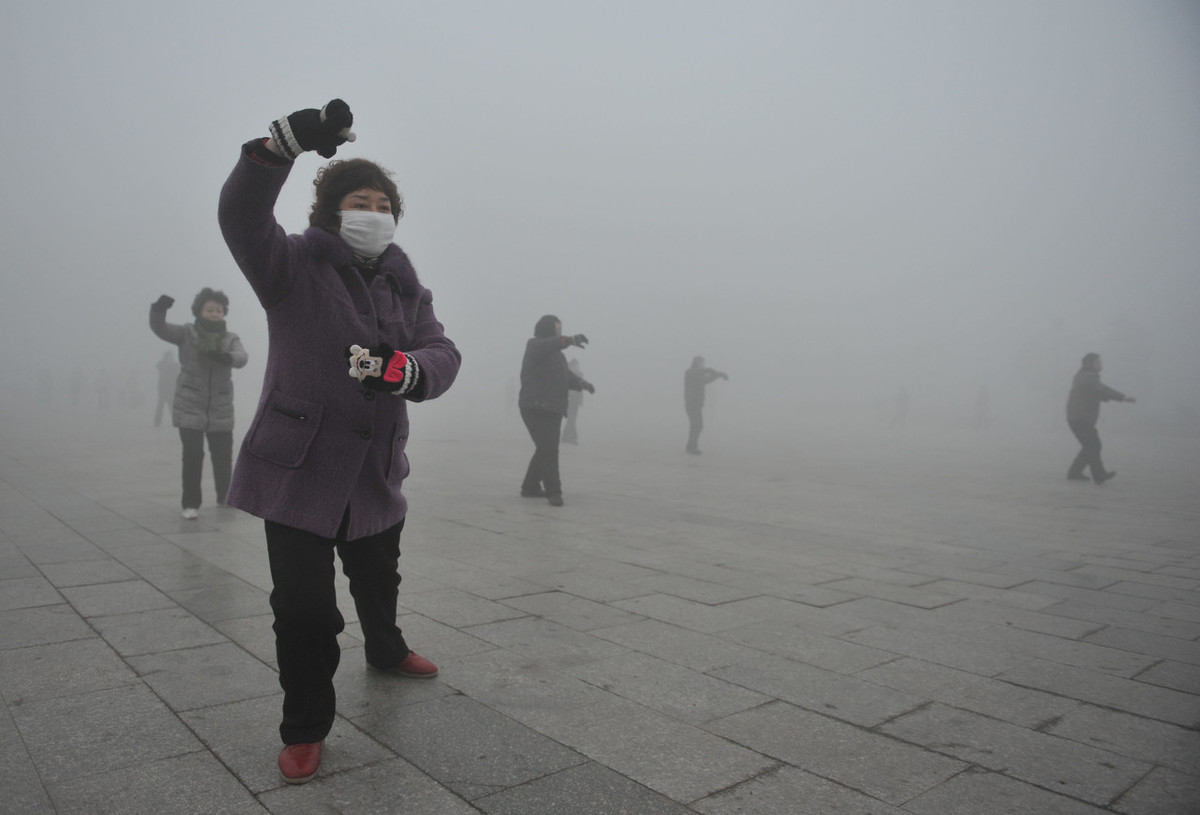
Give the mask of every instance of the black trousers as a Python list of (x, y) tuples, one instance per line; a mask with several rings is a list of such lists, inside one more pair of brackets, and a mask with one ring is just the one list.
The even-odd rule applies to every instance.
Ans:
[(697, 405), (685, 405), (685, 409), (689, 420), (689, 435), (686, 449), (690, 452), (698, 450), (698, 439), (703, 428), (702, 407)]
[(1082, 476), (1085, 468), (1090, 468), (1093, 480), (1102, 480), (1106, 472), (1101, 459), (1101, 441), (1096, 426), (1088, 423), (1073, 421), (1068, 421), (1069, 427), (1081, 445), (1081, 449), (1069, 469), (1068, 476)]
[(182, 473), (183, 490), (181, 504), (183, 508), (199, 508), (202, 502), (201, 485), (204, 456), (204, 441), (207, 434), (209, 452), (212, 464), (217, 504), (223, 504), (226, 498), (231, 477), (233, 436), (232, 431), (203, 431), (184, 428), (178, 428), (183, 448)]
[(324, 739), (332, 727), (337, 707), (333, 680), (342, 654), (337, 638), (344, 629), (344, 619), (337, 605), (334, 564), (335, 550), (350, 581), (350, 589), (364, 636), (366, 662), (380, 668), (391, 668), (407, 657), (410, 651), (396, 622), (398, 590), (401, 579), (398, 569), (400, 537), (404, 521), (376, 535), (350, 541), (344, 539), (345, 524), (336, 539), (327, 538), (267, 520), (265, 526), (273, 588), (269, 599), (273, 611), (280, 684), (284, 692), (283, 717), (279, 731), (284, 744), (310, 743)]
[(535, 445), (535, 451), (529, 463), (522, 485), (522, 491), (536, 491), (543, 488), (547, 495), (562, 495), (562, 490), (559, 469), (559, 445), (562, 420), (562, 415), (551, 411), (532, 409), (522, 407), (519, 411)]

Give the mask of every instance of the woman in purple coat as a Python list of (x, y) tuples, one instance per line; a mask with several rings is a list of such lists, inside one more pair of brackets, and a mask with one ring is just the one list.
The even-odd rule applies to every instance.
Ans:
[(368, 666), (405, 677), (433, 677), (437, 666), (410, 650), (396, 622), (399, 543), (408, 505), (400, 488), (409, 468), (405, 451), (409, 430), (407, 403), (435, 398), (452, 386), (461, 357), (434, 314), (431, 292), (422, 286), (408, 257), (392, 240), (403, 202), (388, 172), (363, 158), (332, 162), (318, 171), (309, 228), (301, 235), (286, 235), (272, 214), (275, 202), (296, 158), (310, 149), (330, 159), (340, 144), (353, 139), (351, 111), (336, 99), (320, 110), (305, 109), (271, 123), (270, 137), (248, 141), (220, 195), (219, 220), (225, 240), (267, 314), (269, 349), (260, 402), (237, 458), (227, 503), (264, 519), (273, 590), (271, 596), (281, 686), (284, 691), (279, 767), (285, 781), (301, 784), (314, 776), (335, 714), (334, 674), (341, 656), (337, 637), (344, 627), (334, 588), (334, 552), (340, 557), (362, 627)]

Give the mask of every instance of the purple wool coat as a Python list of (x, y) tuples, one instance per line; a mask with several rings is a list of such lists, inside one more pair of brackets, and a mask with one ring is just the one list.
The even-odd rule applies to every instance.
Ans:
[[(250, 159), (245, 149), (221, 192), (218, 221), (230, 250), (267, 314), (269, 346), (261, 398), (237, 458), (226, 502), (256, 516), (334, 539), (348, 510), (348, 541), (381, 532), (404, 519), (408, 505), (400, 487), (410, 469), (405, 450), (409, 432), (407, 402), (437, 398), (452, 385), (462, 358), (434, 314), (431, 293), (421, 285), (407, 255), (394, 243), (383, 253), (380, 271), (368, 286), (352, 265), (352, 250), (339, 236), (314, 227), (299, 235), (286, 235), (273, 216), (274, 205), (292, 166), (271, 167)], [(370, 347), (384, 342), (413, 356), (421, 369), (416, 389), (403, 397), (367, 390), (350, 375), (344, 349), (352, 343)]]

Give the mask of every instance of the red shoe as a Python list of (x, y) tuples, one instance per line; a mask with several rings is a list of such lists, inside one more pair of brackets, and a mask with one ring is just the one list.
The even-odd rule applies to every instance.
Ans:
[(410, 651), (409, 655), (399, 664), (388, 670), (388, 672), (411, 678), (432, 678), (438, 674), (438, 667), (429, 660), (415, 653)]
[(316, 774), (320, 765), (323, 741), (312, 743), (302, 743), (285, 746), (278, 757), (278, 765), (284, 781), (290, 784), (302, 784), (312, 779)]

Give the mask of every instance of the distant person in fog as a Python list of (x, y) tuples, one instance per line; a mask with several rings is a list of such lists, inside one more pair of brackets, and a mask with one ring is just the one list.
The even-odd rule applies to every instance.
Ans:
[[(562, 443), (578, 444), (577, 421), (578, 414), (583, 398), (583, 390), (572, 390), (568, 391), (568, 402), (566, 420), (563, 426), (561, 439)], [(582, 378), (582, 372), (578, 360), (572, 358), (568, 363), (568, 370), (578, 377)]]
[(727, 374), (705, 366), (705, 359), (701, 356), (695, 356), (690, 367), (685, 371), (684, 388), (685, 410), (689, 420), (689, 433), (686, 449), (687, 453), (697, 455), (701, 453), (698, 447), (698, 440), (703, 427), (702, 411), (705, 399), (705, 390), (707, 385), (719, 379), (729, 380)]
[(237, 334), (227, 331), (225, 322), (229, 301), (223, 292), (205, 288), (196, 295), (191, 306), (194, 323), (173, 324), (166, 322), (166, 313), (174, 304), (174, 299), (164, 294), (150, 306), (149, 321), (151, 330), (160, 338), (179, 347), (180, 372), (176, 380), (172, 414), (173, 425), (178, 428), (182, 445), (182, 517), (188, 520), (196, 520), (202, 501), (201, 481), (206, 437), (212, 465), (217, 505), (224, 505), (229, 487), (232, 464), (232, 438), (234, 419), (232, 369), (246, 366), (248, 356)]
[(164, 409), (173, 410), (174, 392), (180, 368), (174, 354), (168, 349), (156, 365), (158, 373), (157, 388), (157, 402), (154, 423), (155, 428), (160, 426)]
[(1114, 477), (1116, 473), (1105, 469), (1101, 459), (1101, 442), (1097, 429), (1101, 401), (1113, 401), (1134, 403), (1136, 399), (1103, 384), (1100, 379), (1102, 363), (1099, 353), (1087, 353), (1082, 360), (1081, 369), (1075, 374), (1067, 401), (1067, 419), (1069, 427), (1081, 445), (1081, 449), (1069, 468), (1067, 477), (1071, 480), (1088, 480), (1083, 470), (1088, 469), (1095, 484), (1102, 484)]
[(582, 334), (562, 336), (562, 323), (555, 315), (545, 315), (535, 324), (534, 337), (527, 341), (521, 372), (521, 385), (518, 401), (521, 416), (535, 445), (535, 451), (529, 463), (521, 488), (522, 497), (546, 497), (552, 506), (564, 506), (559, 468), (559, 447), (562, 421), (568, 412), (568, 395), (570, 391), (586, 390), (594, 394), (594, 386), (570, 370), (562, 349), (573, 345), (581, 349), (586, 347), (589, 338)]

